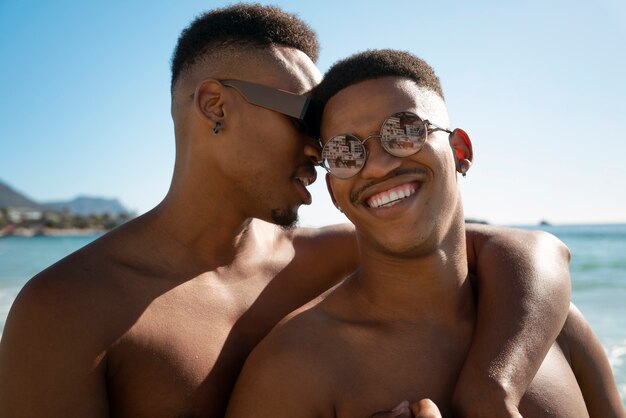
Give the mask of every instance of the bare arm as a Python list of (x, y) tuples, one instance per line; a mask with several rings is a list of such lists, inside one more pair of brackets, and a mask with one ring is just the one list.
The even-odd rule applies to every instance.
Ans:
[(301, 287), (313, 297), (318, 296), (339, 283), (357, 268), (359, 263), (359, 258), (357, 247), (356, 235), (352, 224), (338, 224), (319, 228), (299, 228), (294, 233), (293, 240), (298, 262), (298, 279), (296, 285)]
[(585, 401), (590, 417), (626, 417), (626, 411), (621, 401), (609, 363), (603, 347), (584, 317), (577, 308), (572, 305), (564, 327), (563, 332), (569, 351), (571, 364)]
[(75, 308), (54, 289), (41, 280), (35, 280), (26, 285), (11, 308), (0, 344), (0, 416), (16, 418), (45, 417), (109, 417), (105, 381), (101, 378), (104, 368), (103, 357), (93, 350), (93, 339), (77, 328), (81, 318), (73, 318), (67, 315)]
[(570, 301), (569, 249), (551, 234), (467, 224), (468, 263), (471, 271), (477, 274), (478, 301), (477, 322), (472, 345), (456, 386), (454, 397), (454, 407), (457, 414), (464, 417), (483, 416), (519, 416), (517, 408), (520, 400), (565, 322)]

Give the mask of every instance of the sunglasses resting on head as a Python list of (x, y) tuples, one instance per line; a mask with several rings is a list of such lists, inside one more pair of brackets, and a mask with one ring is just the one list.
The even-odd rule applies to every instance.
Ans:
[(323, 145), (321, 165), (333, 176), (340, 179), (348, 179), (359, 173), (364, 166), (368, 155), (364, 144), (371, 138), (379, 138), (383, 149), (390, 154), (397, 157), (408, 157), (420, 151), (428, 138), (429, 132), (441, 130), (451, 134), (451, 131), (421, 118), (412, 112), (399, 112), (387, 117), (381, 126), (379, 134), (370, 135), (362, 140), (351, 134), (342, 134), (332, 137)]

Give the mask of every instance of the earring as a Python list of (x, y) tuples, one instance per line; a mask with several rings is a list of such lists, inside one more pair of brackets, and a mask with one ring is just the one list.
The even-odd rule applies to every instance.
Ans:
[(471, 165), (471, 162), (467, 159), (459, 159), (458, 162), (458, 172), (460, 172), (464, 178), (465, 176), (466, 178), (466, 174), (469, 169)]
[(466, 177), (467, 169), (468, 169), (465, 163), (460, 163), (460, 167), (462, 176), (465, 177)]
[(218, 121), (217, 123), (216, 121), (215, 127), (213, 129), (213, 134), (216, 135), (221, 131), (222, 127), (222, 123)]
[(337, 209), (342, 213), (343, 213), (343, 212), (338, 203), (335, 202), (334, 204)]

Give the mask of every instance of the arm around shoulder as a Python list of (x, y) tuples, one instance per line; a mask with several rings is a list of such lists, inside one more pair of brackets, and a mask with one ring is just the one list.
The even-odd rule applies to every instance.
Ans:
[(485, 416), (495, 413), (519, 416), (516, 407), (562, 327), (568, 312), (571, 289), (569, 274), (569, 250), (560, 240), (548, 233), (468, 224), (467, 231), (468, 262), (471, 270), (477, 275), (478, 300), (477, 321), (473, 343), (455, 390), (454, 403), (457, 412), (464, 416)]
[(300, 284), (315, 289), (316, 296), (333, 287), (350, 274), (358, 267), (359, 261), (355, 231), (353, 224), (338, 224), (319, 228), (299, 228), (293, 235), (294, 247), (296, 251), (299, 269), (308, 278), (307, 283)]

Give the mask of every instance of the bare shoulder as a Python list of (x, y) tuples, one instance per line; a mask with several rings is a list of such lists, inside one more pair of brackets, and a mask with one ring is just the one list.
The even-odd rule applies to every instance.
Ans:
[[(129, 249), (133, 247), (142, 248), (132, 230), (135, 226), (130, 222), (115, 230), (106, 234), (47, 268), (29, 280), (19, 293), (10, 310), (3, 339), (3, 344), (28, 344), (28, 337), (40, 342), (45, 340), (50, 349), (58, 344), (58, 349), (78, 360), (77, 353), (85, 354), (87, 362), (103, 354), (104, 350), (130, 326), (125, 321), (135, 302), (131, 300), (142, 293), (142, 285), (133, 279), (151, 273), (143, 270), (142, 265)], [(89, 331), (89, 338), (85, 338), (85, 331)], [(33, 347), (42, 347), (39, 343)]]
[(359, 259), (355, 232), (353, 224), (339, 224), (318, 228), (297, 228), (290, 232), (295, 250), (295, 261), (300, 265), (303, 272), (311, 272), (318, 276), (335, 278), (333, 284), (338, 283), (339, 279), (344, 277), (356, 269), (359, 263)]
[[(27, 282), (18, 295), (13, 307), (25, 313), (38, 310), (44, 317), (44, 311), (56, 313), (57, 318), (65, 312), (75, 314), (81, 309), (89, 306), (87, 302), (94, 303), (90, 296), (97, 293), (103, 285), (94, 263), (93, 251), (90, 246), (77, 251), (42, 271)], [(79, 320), (88, 318), (76, 318)]]
[(253, 351), (246, 362), (231, 398), (228, 417), (250, 416), (273, 417), (309, 416), (313, 417), (334, 416), (332, 399), (334, 370), (331, 356), (333, 351), (332, 326), (328, 326), (328, 319), (325, 315), (314, 308), (306, 311), (277, 326)]
[(320, 227), (298, 227), (286, 229), (270, 223), (255, 219), (250, 226), (258, 233), (267, 237), (274, 241), (282, 241), (287, 242), (295, 248), (297, 252), (297, 256), (304, 258), (314, 253), (332, 253), (340, 249), (342, 253), (353, 252), (356, 257), (356, 243), (355, 230), (353, 224), (339, 224)]
[(13, 332), (19, 330), (20, 338), (24, 338), (31, 330), (35, 339), (46, 339), (48, 343), (65, 338), (73, 338), (83, 335), (85, 329), (89, 329), (92, 334), (89, 339), (79, 338), (69, 344), (65, 344), (65, 349), (70, 351), (74, 348), (92, 344), (101, 346), (104, 342), (97, 337), (106, 333), (107, 328), (101, 325), (111, 323), (120, 287), (115, 273), (123, 268), (119, 267), (120, 261), (107, 251), (109, 238), (105, 236), (68, 256), (44, 270), (29, 280), (19, 293), (12, 306), (7, 322), (6, 337), (12, 339)]
[(295, 241), (300, 243), (302, 245), (318, 245), (315, 243), (320, 242), (331, 245), (340, 244), (345, 244), (355, 239), (355, 232), (354, 225), (346, 223), (344, 224), (338, 224), (321, 227), (302, 227), (296, 228), (290, 231)]
[(101, 244), (93, 244), (65, 258), (32, 278), (19, 293), (10, 310), (0, 344), (0, 415), (21, 416), (34, 416), (39, 414), (29, 408), (45, 406), (49, 416), (68, 416), (68, 407), (75, 411), (88, 411), (90, 416), (107, 416), (106, 383), (104, 377), (106, 373), (106, 350), (123, 329), (120, 322), (116, 322), (116, 299), (106, 282), (107, 272), (102, 270), (106, 263), (99, 260), (94, 251)]
[(345, 251), (353, 251), (356, 257), (356, 238), (354, 225), (345, 223), (347, 224), (338, 224), (321, 227), (298, 227), (290, 229), (280, 229), (284, 237), (292, 242), (297, 251), (302, 255), (319, 252), (326, 253), (331, 253), (338, 250)]
[(478, 254), (484, 246), (506, 248), (521, 250), (531, 250), (538, 252), (549, 250), (569, 261), (570, 257), (569, 250), (565, 244), (554, 235), (542, 230), (531, 230), (473, 223), (466, 223), (466, 228), (468, 248)]

